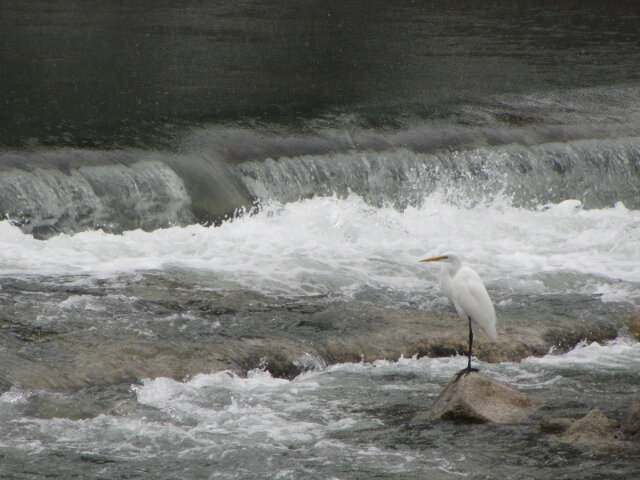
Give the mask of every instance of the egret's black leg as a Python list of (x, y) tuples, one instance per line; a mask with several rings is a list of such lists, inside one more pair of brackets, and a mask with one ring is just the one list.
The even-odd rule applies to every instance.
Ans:
[(473, 339), (473, 333), (472, 329), (471, 318), (469, 318), (469, 342), (468, 363), (468, 371), (472, 371), (471, 364), (472, 351)]
[(472, 346), (473, 342), (473, 335), (471, 319), (469, 316), (469, 341), (468, 362), (468, 366), (457, 374), (456, 380), (460, 378), (462, 375), (466, 375), (473, 371), (479, 371), (471, 367)]

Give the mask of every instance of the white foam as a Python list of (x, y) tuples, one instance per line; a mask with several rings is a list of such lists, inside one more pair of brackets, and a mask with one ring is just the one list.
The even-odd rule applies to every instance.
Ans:
[[(226, 371), (208, 375), (199, 375), (184, 383), (165, 378), (159, 378), (144, 381), (142, 386), (134, 387), (139, 403), (160, 409), (176, 423), (187, 426), (196, 437), (200, 434), (229, 436), (228, 442), (237, 437), (239, 442), (246, 441), (293, 444), (312, 441), (326, 429), (326, 414), (321, 412), (316, 418), (308, 412), (316, 409), (300, 398), (302, 392), (307, 392), (316, 388), (316, 383), (307, 381), (291, 382), (287, 380), (273, 378), (267, 372), (253, 371), (245, 379)], [(299, 418), (304, 413), (306, 420)]]
[[(43, 447), (43, 442), (32, 443), (30, 438), (37, 438), (49, 443), (80, 451), (89, 451), (121, 458), (137, 458), (152, 457), (164, 452), (181, 452), (185, 455), (196, 454), (200, 458), (219, 458), (229, 451), (244, 451), (247, 447), (275, 451), (303, 444), (312, 445), (321, 440), (329, 430), (346, 429), (358, 422), (356, 416), (348, 417), (315, 400), (313, 392), (319, 387), (313, 377), (301, 377), (293, 381), (274, 378), (262, 371), (253, 371), (245, 378), (226, 372), (197, 375), (185, 383), (166, 378), (146, 379), (143, 384), (132, 387), (143, 410), (127, 415), (100, 415), (94, 418), (78, 420), (59, 418), (48, 419), (24, 417), (15, 420), (7, 428), (11, 432), (7, 438), (0, 440), (0, 446), (9, 446), (31, 452), (39, 452)], [(7, 404), (27, 404), (29, 392), (13, 389), (0, 396), (0, 402)]]
[(14, 405), (27, 404), (29, 399), (29, 392), (23, 390), (15, 387), (13, 387), (8, 391), (3, 393), (0, 397), (0, 402), (2, 402)]
[[(244, 378), (229, 372), (197, 375), (188, 381), (181, 382), (166, 378), (147, 379), (133, 387), (140, 409), (128, 415), (101, 415), (95, 418), (80, 420), (21, 417), (4, 426), (8, 432), (0, 445), (35, 453), (52, 446), (82, 452), (88, 451), (117, 458), (151, 458), (169, 452), (180, 452), (181, 456), (223, 460), (226, 455), (275, 455), (295, 449), (308, 451), (319, 461), (345, 454), (365, 463), (367, 458), (384, 463), (386, 471), (402, 473), (415, 460), (410, 449), (369, 448), (366, 444), (339, 441), (345, 435), (352, 436), (354, 432), (385, 428), (384, 421), (370, 410), (375, 407), (403, 404), (407, 398), (436, 396), (455, 373), (467, 364), (464, 356), (446, 358), (400, 358), (396, 361), (338, 364), (320, 371), (309, 372), (291, 380), (278, 379), (260, 370), (252, 371)], [(494, 377), (525, 390), (553, 389), (555, 383), (562, 382), (565, 369), (586, 368), (590, 371), (615, 369), (636, 373), (640, 364), (640, 343), (621, 338), (605, 344), (582, 344), (571, 351), (560, 355), (551, 353), (542, 358), (530, 358), (520, 363), (485, 364), (477, 361), (482, 370)], [(6, 404), (27, 404), (29, 393), (13, 389), (0, 396), (0, 401)], [(446, 464), (440, 459), (432, 459), (434, 467), (455, 473), (457, 462)]]
[(595, 342), (590, 343), (582, 342), (569, 352), (558, 354), (552, 352), (542, 357), (531, 357), (522, 361), (523, 364), (560, 368), (570, 368), (580, 366), (584, 366), (591, 370), (599, 368), (610, 369), (629, 369), (636, 372), (640, 367), (640, 343), (627, 338), (619, 338), (602, 344)]
[[(602, 278), (607, 299), (613, 299), (625, 282), (640, 283), (640, 211), (629, 210), (620, 205), (612, 208), (584, 210), (573, 200), (536, 211), (513, 207), (507, 200), (498, 199), (471, 207), (458, 207), (434, 193), (421, 207), (411, 207), (402, 212), (389, 208), (372, 208), (354, 194), (347, 198), (323, 197), (281, 205), (276, 203), (266, 204), (261, 212), (225, 223), (215, 229), (197, 225), (159, 230), (153, 232), (133, 231), (113, 236), (102, 232), (85, 232), (72, 236), (60, 235), (44, 241), (34, 240), (6, 222), (0, 222), (0, 275), (45, 274), (75, 274), (105, 277), (157, 269), (176, 268), (202, 272), (200, 278), (214, 288), (248, 288), (274, 295), (350, 294), (364, 286), (408, 292), (423, 292), (436, 284), (436, 267), (417, 263), (417, 259), (455, 249), (479, 271), (489, 285), (508, 284), (509, 288), (529, 292), (546, 288), (539, 276), (563, 273)], [(640, 293), (634, 288), (623, 293), (638, 302)]]
[[(506, 383), (516, 385), (520, 388), (531, 390), (547, 389), (563, 380), (564, 370), (584, 369), (589, 372), (617, 370), (621, 372), (630, 372), (637, 373), (640, 369), (640, 343), (625, 336), (601, 344), (596, 342), (589, 343), (583, 342), (568, 352), (560, 353), (552, 351), (541, 357), (529, 357), (519, 362), (505, 362), (498, 364), (492, 364), (479, 361), (474, 357), (473, 362), (482, 371)], [(370, 363), (344, 363), (331, 366), (326, 369), (328, 375), (355, 375), (366, 378), (387, 378), (388, 374), (411, 373), (427, 377), (429, 382), (447, 382), (459, 371), (466, 366), (467, 356), (456, 355), (449, 357), (400, 357), (397, 361), (380, 360)], [(394, 382), (377, 387), (378, 391), (400, 390), (404, 388), (415, 389), (416, 385)], [(425, 383), (422, 387), (429, 391), (429, 386)], [(433, 384), (436, 391), (440, 388), (437, 384)]]
[[(336, 364), (328, 367), (327, 372), (332, 373), (343, 373), (361, 375), (369, 377), (384, 376), (390, 373), (407, 372), (426, 374), (432, 379), (443, 381), (448, 379), (467, 365), (467, 357), (458, 355), (447, 357), (430, 357), (424, 356), (419, 358), (416, 356), (409, 358), (402, 356), (398, 359), (394, 361), (386, 360), (377, 360), (372, 363), (346, 363)], [(401, 385), (391, 384), (390, 388), (404, 388), (406, 385)], [(474, 364), (478, 363), (474, 356)]]
[(83, 309), (95, 311), (105, 311), (106, 307), (98, 303), (93, 295), (70, 295), (67, 299), (59, 303), (60, 308), (67, 310), (72, 309)]

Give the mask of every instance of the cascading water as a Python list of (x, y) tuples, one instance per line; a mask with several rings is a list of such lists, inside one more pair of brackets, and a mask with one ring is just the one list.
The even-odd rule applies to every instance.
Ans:
[(385, 152), (365, 152), (291, 158), (245, 163), (238, 166), (249, 191), (258, 198), (278, 200), (288, 202), (320, 195), (345, 194), (349, 191), (356, 193), (374, 205), (392, 204), (402, 209), (408, 205), (418, 205), (437, 189), (450, 190), (467, 201), (475, 202), (498, 195), (506, 195), (512, 198), (513, 204), (532, 208), (549, 203), (557, 203), (567, 199), (579, 199), (585, 206), (594, 208), (612, 205), (620, 201), (632, 208), (640, 208), (637, 179), (640, 172), (640, 137), (601, 141), (591, 140), (530, 146), (511, 145), (494, 148), (478, 148), (466, 151), (448, 151), (424, 154), (404, 150)]
[[(162, 155), (146, 152), (105, 152), (68, 150), (4, 155), (0, 160), (5, 170), (1, 178), (0, 213), (21, 225), (24, 231), (44, 237), (60, 232), (73, 232), (99, 228), (111, 233), (140, 228), (148, 230), (198, 221), (202, 223), (223, 219), (251, 206), (255, 200), (290, 202), (305, 198), (355, 193), (374, 206), (391, 205), (401, 209), (409, 205), (417, 206), (437, 190), (450, 192), (450, 201), (471, 204), (500, 195), (510, 196), (513, 205), (531, 208), (577, 198), (588, 208), (607, 207), (621, 201), (630, 208), (640, 208), (637, 179), (640, 172), (640, 137), (620, 137), (613, 139), (590, 139), (528, 145), (513, 144), (467, 148), (452, 144), (449, 149), (424, 152), (392, 147), (376, 150), (349, 149), (333, 145), (344, 152), (287, 156), (290, 147), (277, 158), (267, 157), (269, 150), (248, 155), (262, 159), (229, 164), (212, 145), (208, 152)], [(283, 136), (282, 144), (292, 140)]]

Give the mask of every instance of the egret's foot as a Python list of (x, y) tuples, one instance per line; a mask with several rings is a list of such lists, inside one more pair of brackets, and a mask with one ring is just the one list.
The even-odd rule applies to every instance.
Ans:
[(480, 371), (476, 368), (467, 367), (458, 372), (456, 376), (456, 380), (454, 381), (458, 381), (460, 378), (460, 377), (464, 375), (465, 376), (472, 372), (476, 372)]

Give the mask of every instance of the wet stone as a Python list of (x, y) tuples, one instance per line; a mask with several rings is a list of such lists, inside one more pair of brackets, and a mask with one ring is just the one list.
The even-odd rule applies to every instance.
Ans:
[(606, 415), (599, 409), (592, 410), (584, 417), (574, 421), (558, 438), (563, 442), (607, 453), (637, 453), (640, 449), (637, 444), (622, 440), (622, 435), (619, 429), (619, 423), (606, 417)]
[(430, 408), (415, 415), (414, 421), (441, 419), (467, 423), (494, 423), (509, 424), (522, 422), (535, 410), (538, 405), (526, 395), (488, 376), (478, 372), (471, 372), (470, 374), (454, 377)]
[(626, 319), (625, 323), (630, 333), (634, 336), (636, 340), (640, 341), (640, 314), (636, 313), (636, 314), (630, 316)]
[(540, 430), (544, 433), (559, 434), (564, 432), (571, 426), (575, 419), (564, 417), (559, 417), (543, 421), (540, 425)]
[(621, 430), (627, 438), (640, 442), (640, 399), (632, 404), (626, 412), (621, 423)]

